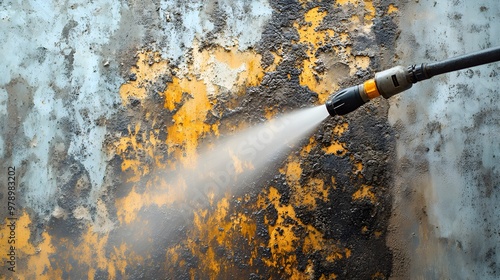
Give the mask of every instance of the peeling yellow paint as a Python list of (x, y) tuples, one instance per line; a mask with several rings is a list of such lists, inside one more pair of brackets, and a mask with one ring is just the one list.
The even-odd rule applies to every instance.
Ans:
[(271, 53), (274, 57), (273, 63), (265, 68), (266, 72), (271, 72), (276, 71), (277, 66), (282, 62), (283, 58), (282, 50), (281, 49), (277, 52), (271, 52)]
[(344, 32), (342, 32), (341, 34), (340, 32), (339, 38), (341, 42), (345, 43), (349, 41), (349, 37), (350, 37), (348, 33)]
[(387, 278), (383, 273), (379, 272), (375, 273), (375, 274), (371, 276), (371, 279), (387, 279)]
[(365, 7), (366, 13), (365, 12), (364, 18), (366, 22), (371, 22), (375, 16), (375, 8), (373, 4), (372, 0), (364, 0)]
[(307, 52), (308, 58), (303, 61), (303, 68), (299, 78), (300, 84), (308, 87), (312, 90), (318, 93), (319, 101), (321, 104), (325, 102), (334, 87), (331, 82), (322, 80), (325, 75), (320, 75), (314, 70), (317, 60), (315, 56), (316, 51), (332, 37), (334, 36), (333, 30), (320, 30), (318, 29), (320, 25), (327, 13), (326, 11), (320, 11), (319, 6), (308, 11), (304, 16), (304, 20), (307, 24), (300, 26), (297, 22), (293, 26), (298, 30), (300, 38), (299, 42), (308, 46), (308, 50)]
[(333, 140), (330, 146), (323, 148), (323, 151), (328, 154), (333, 154), (337, 156), (344, 156), (347, 152), (346, 147), (345, 149), (345, 144), (340, 142), (336, 140)]
[(314, 136), (311, 136), (307, 145), (306, 145), (301, 149), (300, 154), (301, 157), (304, 157), (311, 152), (311, 151), (317, 144), (315, 140)]
[[(300, 38), (298, 43), (306, 45), (308, 49), (306, 53), (308, 57), (303, 62), (302, 72), (299, 77), (300, 84), (307, 87), (318, 94), (318, 102), (322, 104), (326, 102), (331, 93), (339, 89), (338, 83), (340, 78), (333, 74), (337, 69), (331, 65), (327, 65), (323, 72), (318, 73), (315, 68), (320, 60), (316, 55), (317, 50), (328, 42), (334, 36), (334, 32), (328, 29), (324, 30), (319, 28), (327, 12), (321, 11), (319, 6), (308, 11), (303, 18), (306, 24), (302, 25), (295, 23), (294, 26), (298, 31)], [(349, 65), (350, 70), (349, 74), (353, 75), (359, 70), (365, 70), (369, 67), (370, 59), (368, 56), (353, 56), (350, 46), (337, 46), (333, 48), (335, 51), (334, 57), (336, 61)], [(364, 1), (365, 12), (362, 23), (357, 15), (353, 15), (350, 20), (351, 32), (353, 32), (360, 27), (364, 30), (369, 30), (375, 15), (375, 9), (371, 1)], [(343, 32), (338, 35), (341, 42), (349, 42), (349, 33)], [(341, 1), (339, 5), (345, 5), (349, 3), (358, 5), (358, 1)]]
[(390, 4), (387, 11), (387, 14), (390, 14), (395, 13), (399, 11), (398, 6), (397, 8), (394, 4)]
[(289, 255), (296, 250), (299, 238), (294, 231), (295, 226), (288, 224), (285, 219), (291, 219), (295, 221), (297, 226), (305, 228), (307, 234), (303, 239), (303, 245), (302, 249), (304, 254), (309, 254), (315, 252), (319, 252), (324, 255), (327, 260), (333, 262), (340, 259), (350, 257), (351, 251), (347, 249), (339, 247), (336, 243), (331, 240), (326, 240), (321, 232), (311, 225), (304, 225), (297, 217), (292, 203), (288, 205), (284, 205), (279, 202), (281, 196), (274, 187), (270, 187), (268, 191), (260, 194), (257, 205), (261, 208), (265, 208), (272, 204), (278, 213), (276, 221), (274, 225), (268, 225), (268, 230), (271, 237), (267, 246), (271, 249), (271, 257), (263, 260), (267, 265), (275, 267), (282, 267), (286, 273), (296, 279), (308, 279), (307, 275), (313, 275), (312, 266), (308, 266), (306, 270), (306, 275), (296, 270), (297, 262), (295, 254)]
[(123, 103), (126, 106), (129, 102), (129, 98), (134, 98), (142, 100), (147, 96), (147, 91), (148, 83), (157, 79), (160, 75), (164, 74), (168, 61), (162, 60), (160, 54), (156, 52), (141, 52), (137, 54), (138, 59), (135, 67), (131, 69), (131, 73), (136, 75), (136, 80), (127, 82), (122, 85), (119, 92)]
[[(192, 254), (200, 256), (197, 268), (191, 268), (190, 272), (193, 276), (202, 274), (211, 279), (218, 279), (218, 275), (222, 268), (214, 250), (222, 246), (229, 250), (237, 250), (237, 246), (234, 242), (237, 236), (244, 236), (250, 243), (256, 233), (256, 224), (249, 216), (243, 213), (232, 214), (228, 211), (230, 206), (228, 197), (223, 197), (217, 204), (214, 210), (200, 209), (194, 213), (193, 228), (188, 235), (188, 240), (185, 244)], [(179, 258), (179, 251), (183, 247), (177, 246), (167, 251), (167, 261), (177, 263), (182, 266), (183, 260)], [(205, 253), (200, 251), (199, 243), (207, 245)], [(256, 250), (252, 254), (253, 258), (258, 257)]]
[(266, 119), (270, 120), (273, 119), (276, 114), (277, 114), (278, 110), (274, 108), (265, 108), (265, 115)]
[(369, 199), (372, 203), (375, 203), (377, 200), (375, 194), (371, 191), (372, 187), (367, 185), (365, 185), (363, 184), (360, 189), (355, 192), (352, 196), (353, 200)]
[[(52, 268), (49, 257), (55, 250), (51, 242), (51, 237), (47, 232), (42, 233), (42, 240), (36, 247), (30, 242), (31, 232), (29, 227), (31, 223), (31, 219), (28, 213), (24, 211), (22, 213), (15, 222), (16, 226), (15, 233), (15, 243), (8, 243), (7, 238), (10, 234), (10, 229), (8, 226), (10, 221), (6, 219), (4, 224), (0, 231), (1, 242), (0, 243), (0, 249), (2, 253), (0, 256), (0, 260), (3, 265), (7, 265), (5, 262), (9, 260), (9, 256), (7, 255), (10, 251), (10, 246), (14, 246), (17, 260), (22, 259), (27, 259), (29, 270), (21, 271), (21, 279), (54, 279), (62, 277), (62, 271), (59, 269), (50, 269)], [(16, 265), (16, 273), (20, 273), (19, 261)]]
[[(226, 64), (233, 69), (239, 69), (243, 70), (240, 72), (236, 81), (236, 85), (243, 86), (256, 86), (260, 84), (264, 75), (264, 72), (261, 66), (261, 56), (251, 51), (241, 52), (238, 50), (237, 46), (235, 46), (228, 50), (223, 48), (219, 48), (209, 53), (218, 61)], [(276, 56), (274, 62), (278, 64), (281, 59)], [(208, 53), (208, 50), (203, 51)]]
[(328, 189), (324, 184), (323, 180), (314, 178), (310, 178), (305, 184), (301, 184), (300, 179), (301, 179), (302, 169), (298, 160), (294, 160), (293, 157), (290, 157), (284, 171), (283, 168), (280, 172), (286, 175), (286, 179), (288, 184), (292, 189), (293, 191), (291, 195), (292, 203), (294, 205), (302, 205), (306, 206), (311, 209), (314, 209), (316, 206), (316, 199), (319, 199), (323, 201), (328, 201)]
[(346, 132), (349, 126), (347, 122), (343, 122), (343, 123), (338, 124), (334, 127), (333, 132), (335, 134), (340, 136), (341, 135)]
[(362, 171), (363, 170), (363, 166), (362, 162), (357, 162), (353, 165), (355, 165), (356, 169), (354, 172), (354, 173), (358, 173)]
[[(334, 155), (342, 157), (343, 156), (347, 153), (346, 144), (334, 139), (335, 140), (332, 140), (329, 146), (323, 148), (322, 150), (327, 154), (334, 154)], [(349, 127), (349, 125), (346, 121), (338, 124), (333, 128), (333, 135), (338, 137), (345, 133)]]
[(212, 126), (204, 122), (206, 115), (212, 104), (208, 98), (204, 82), (193, 79), (190, 80), (174, 78), (172, 83), (173, 89), (167, 88), (165, 93), (166, 97), (166, 108), (173, 108), (171, 100), (180, 100), (186, 93), (190, 95), (184, 103), (178, 110), (173, 117), (174, 124), (168, 128), (167, 139), (168, 152), (173, 155), (175, 159), (179, 160), (185, 168), (194, 168), (197, 154), (196, 150), (199, 140), (202, 135), (211, 131)]
[(350, 249), (346, 248), (345, 249), (345, 257), (348, 258), (351, 256), (352, 252)]
[(355, 56), (355, 63), (356, 67), (362, 69), (366, 70), (368, 67), (370, 62), (370, 58), (367, 56)]

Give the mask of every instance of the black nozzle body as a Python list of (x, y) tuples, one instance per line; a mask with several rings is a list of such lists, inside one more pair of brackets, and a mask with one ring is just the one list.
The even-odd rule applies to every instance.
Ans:
[(337, 93), (325, 104), (329, 113), (331, 116), (340, 115), (344, 115), (353, 111), (361, 106), (366, 103), (362, 98), (360, 94), (360, 85), (355, 85), (357, 86), (350, 87), (342, 90)]

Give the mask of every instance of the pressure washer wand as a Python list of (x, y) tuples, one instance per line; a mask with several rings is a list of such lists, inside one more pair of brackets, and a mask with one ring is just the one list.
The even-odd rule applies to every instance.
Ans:
[(330, 116), (344, 115), (353, 111), (372, 99), (381, 95), (387, 99), (412, 87), (413, 84), (430, 78), (437, 75), (490, 63), (500, 61), (500, 46), (495, 47), (464, 55), (433, 63), (412, 65), (406, 68), (398, 66), (389, 69), (375, 74), (375, 78), (367, 81), (362, 84), (347, 88), (335, 93), (331, 99), (325, 103)]

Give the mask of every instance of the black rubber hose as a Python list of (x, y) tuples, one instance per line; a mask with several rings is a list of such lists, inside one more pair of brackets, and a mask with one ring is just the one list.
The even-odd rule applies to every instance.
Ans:
[(500, 61), (500, 46), (495, 47), (479, 51), (473, 53), (467, 54), (452, 58), (442, 61), (428, 64), (424, 66), (425, 70), (426, 78), (430, 78), (434, 76), (442, 74), (476, 66), (493, 62)]

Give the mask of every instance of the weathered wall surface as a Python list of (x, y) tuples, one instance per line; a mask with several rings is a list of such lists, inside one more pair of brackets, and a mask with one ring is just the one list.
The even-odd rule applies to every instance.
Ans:
[[(395, 253), (401, 261), (394, 263), (414, 279), (498, 279), (500, 275), (500, 207), (500, 141), (500, 104), (499, 83), (500, 63), (495, 63), (436, 77), (429, 81), (417, 84), (408, 92), (391, 101), (389, 119), (397, 132), (397, 167), (395, 171), (395, 207), (393, 211), (393, 228), (401, 230), (400, 235), (390, 236), (389, 242), (400, 241), (399, 247), (406, 251), (406, 260)], [(500, 45), (500, 5), (498, 1), (410, 1), (401, 12), (399, 23), (401, 31), (397, 52), (401, 63), (407, 64), (436, 61), (473, 51)]]
[[(388, 162), (392, 149), (392, 136), (385, 118), (387, 106), (369, 106), (348, 118), (330, 119), (283, 160), (268, 167), (266, 176), (247, 180), (222, 193), (207, 190), (205, 204), (190, 198), (190, 177), (198, 176), (195, 162), (200, 159), (200, 145), (216, 145), (218, 139), (298, 108), (322, 104), (331, 92), (346, 85), (362, 81), (380, 67), (380, 56), (394, 51), (396, 6), (380, 1), (274, 1), (175, 1), (69, 2), (64, 5), (45, 1), (3, 1), (1, 14), (2, 38), (6, 38), (2, 55), (1, 96), (2, 132), (1, 137), (2, 171), (15, 166), (17, 179), (16, 208), (12, 215), (3, 216), (1, 251), (2, 264), (8, 259), (9, 217), (16, 217), (16, 273), (9, 272), (8, 265), (2, 266), (2, 275), (31, 279), (80, 278), (109, 279), (263, 278), (384, 278), (390, 276), (392, 257), (385, 241), (390, 206)], [(235, 159), (235, 173), (252, 165)], [(2, 213), (6, 213), (8, 193), (2, 190)], [(2, 172), (2, 188), (6, 188), (6, 172)]]
[[(401, 152), (404, 141), (414, 133), (398, 124), (404, 113), (391, 106), (391, 120), (399, 134), (398, 143), (387, 118), (389, 103), (381, 99), (346, 117), (329, 118), (289, 154), (269, 165), (264, 176), (238, 179), (255, 166), (230, 153), (235, 179), (229, 188), (213, 189), (198, 167), (205, 158), (202, 147), (214, 148), (230, 135), (300, 108), (323, 104), (332, 91), (361, 82), (408, 54), (401, 40), (397, 49), (399, 4), (383, 0), (301, 1), (100, 1), (69, 1), (63, 5), (49, 1), (1, 1), (0, 32), (4, 47), (0, 55), (0, 159), (0, 214), (0, 243), (1, 277), (25, 279), (164, 279), (285, 279), (384, 279), (392, 275), (406, 275), (422, 266), (393, 266), (405, 252), (399, 246), (386, 245), (390, 215), (405, 213), (397, 196), (392, 206), (393, 170), (400, 176), (395, 185), (399, 187), (415, 173), (394, 166), (406, 157)], [(481, 28), (495, 34), (495, 8), (486, 2), (480, 10), (490, 16)], [(10, 272), (8, 264), (12, 235), (15, 239), (16, 272)], [(493, 186), (497, 185), (494, 165), (496, 157), (487, 158)], [(15, 186), (15, 209), (8, 210), (9, 186)], [(390, 240), (407, 240), (404, 226)], [(15, 167), (15, 184), (9, 184), (8, 167)], [(493, 124), (479, 128), (491, 136), (496, 119), (492, 117)], [(15, 230), (11, 231), (9, 218), (17, 218)], [(490, 198), (493, 204), (496, 188), (491, 187)], [(409, 29), (407, 37), (422, 31)], [(474, 142), (475, 150), (482, 147), (480, 142)], [(418, 4), (430, 9), (433, 3)], [(207, 164), (217, 166), (215, 159)]]

